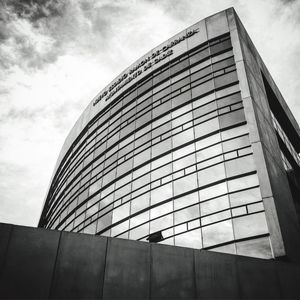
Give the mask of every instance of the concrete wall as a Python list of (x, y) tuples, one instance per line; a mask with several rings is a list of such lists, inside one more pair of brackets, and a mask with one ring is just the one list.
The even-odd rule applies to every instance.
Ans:
[(14, 298), (41, 299), (204, 299), (271, 298), (281, 299), (300, 298), (300, 265), (276, 261), (272, 261), (184, 248), (88, 235), (62, 232), (4, 224), (0, 224), (0, 299)]
[(287, 256), (289, 260), (299, 261), (300, 245), (300, 230), (295, 209), (287, 177), (280, 154), (280, 150), (275, 131), (271, 118), (270, 109), (262, 77), (262, 72), (268, 81), (273, 91), (276, 95), (295, 131), (299, 134), (299, 127), (262, 60), (241, 22), (233, 9), (226, 10), (228, 17), (230, 30), (233, 46), (242, 97), (246, 113), (246, 117), (248, 125), (254, 158), (256, 162), (257, 171), (269, 229), (272, 246), (275, 257)]

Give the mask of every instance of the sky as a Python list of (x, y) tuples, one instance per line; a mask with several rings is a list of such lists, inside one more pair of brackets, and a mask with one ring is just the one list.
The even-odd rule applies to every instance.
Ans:
[(135, 0), (5, 0), (1, 0), (0, 5), (0, 222), (32, 226), (37, 225), (54, 167), (63, 143), (74, 123), (94, 96), (128, 66), (148, 51), (173, 35), (202, 19), (221, 10), (233, 6), (237, 12), (265, 63), (297, 120), (300, 124), (300, 102), (297, 97), (300, 86), (300, 0)]

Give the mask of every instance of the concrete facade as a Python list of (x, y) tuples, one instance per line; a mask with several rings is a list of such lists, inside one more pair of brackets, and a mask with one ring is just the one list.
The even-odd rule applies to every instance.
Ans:
[(300, 299), (300, 270), (299, 265), (272, 260), (266, 260), (178, 247), (89, 235), (63, 232), (4, 224), (0, 224), (0, 299), (260, 299)]
[(265, 86), (263, 80), (264, 75), (279, 102), (282, 110), (285, 112), (286, 121), (291, 126), (286, 130), (291, 132), (295, 131), (295, 139), (294, 144), (299, 154), (300, 131), (299, 126), (296, 121), (260, 56), (239, 18), (233, 9), (229, 9), (227, 12), (231, 34), (237, 42), (237, 47), (234, 47), (236, 60), (240, 62), (241, 66), (238, 70), (240, 81), (245, 83), (241, 88), (245, 108), (249, 111), (246, 113), (247, 123), (256, 125), (250, 127), (250, 137), (254, 152), (264, 205), (266, 210), (266, 214), (273, 244), (273, 249), (276, 257), (288, 254), (290, 259), (299, 260), (300, 242), (300, 230), (295, 208), (288, 181), (286, 172), (284, 168), (280, 153), (280, 149), (271, 117), (271, 112)]

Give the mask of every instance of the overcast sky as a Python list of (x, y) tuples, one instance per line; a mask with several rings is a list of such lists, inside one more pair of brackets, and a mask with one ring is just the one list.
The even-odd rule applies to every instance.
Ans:
[(300, 102), (298, 98), (300, 87), (300, 0), (291, 1), (275, 0), (159, 0), (155, 1), (137, 0), (123, 0), (119, 1), (107, 0), (49, 0), (41, 1), (1, 0), (0, 5), (0, 222), (36, 226), (44, 200), (55, 163), (64, 140), (80, 114), (95, 95), (117, 75), (146, 52), (180, 31), (202, 19), (221, 10), (234, 6), (278, 86), (299, 123), (300, 119)]

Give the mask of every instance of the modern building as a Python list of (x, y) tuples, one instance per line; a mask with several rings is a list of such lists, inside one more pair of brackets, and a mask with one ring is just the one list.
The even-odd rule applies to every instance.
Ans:
[(233, 8), (231, 8), (207, 18), (186, 29), (147, 53), (124, 71), (94, 98), (80, 117), (66, 139), (57, 162), (39, 223), (40, 227), (194, 248), (269, 259), (283, 257), (293, 260), (299, 259), (299, 237), (300, 187), (299, 172), (300, 132), (299, 127)]

